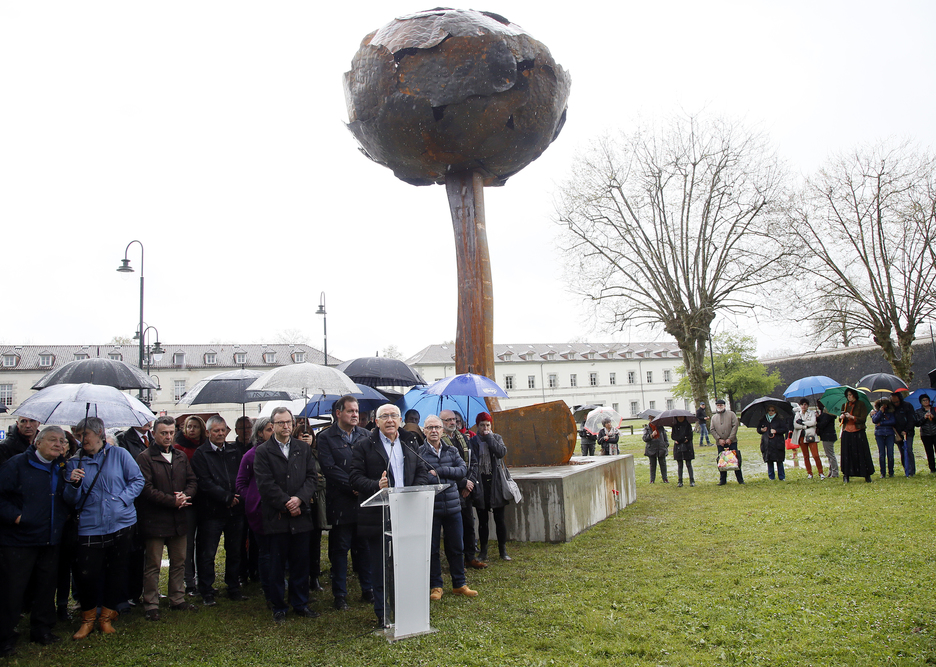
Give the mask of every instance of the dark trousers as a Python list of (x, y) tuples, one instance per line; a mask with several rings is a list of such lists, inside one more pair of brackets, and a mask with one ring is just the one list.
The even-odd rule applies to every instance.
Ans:
[[(328, 554), (331, 570), (331, 581), (332, 593), (335, 598), (347, 597), (348, 554), (356, 539), (356, 524), (334, 524), (329, 531), (328, 548)], [(360, 560), (358, 574), (362, 593), (373, 590), (370, 573), (370, 564), (367, 559), (359, 556)], [(366, 543), (359, 539), (364, 548), (366, 554)]]
[(128, 554), (127, 571), (127, 576), (125, 582), (124, 589), (121, 594), (119, 604), (122, 608), (129, 609), (128, 600), (138, 601), (142, 596), (143, 592), (143, 584), (145, 561), (145, 544), (141, 538), (134, 537), (131, 542), (131, 548)]
[(936, 472), (936, 436), (920, 435), (925, 452), (928, 465), (931, 472)]
[(32, 638), (39, 638), (50, 632), (56, 623), (55, 594), (59, 549), (58, 545), (33, 547), (0, 547), (0, 616), (0, 647), (12, 646), (16, 642), (15, 628), (19, 621), (27, 586), (32, 577), (35, 583), (30, 604), (30, 633)]
[(132, 544), (131, 530), (125, 529), (109, 541), (108, 546), (88, 545), (83, 543), (85, 538), (79, 537), (74, 568), (75, 584), (81, 611), (90, 611), (100, 605), (115, 611), (122, 595), (125, 591), (128, 559)]
[(694, 483), (694, 476), (692, 464), (692, 460), (677, 459), (678, 475), (678, 482), (681, 483), (683, 482), (683, 468), (685, 464), (688, 475), (690, 483)]
[(198, 521), (196, 559), (198, 578), (198, 591), (203, 596), (214, 594), (215, 572), (215, 560), (222, 533), (225, 541), (225, 571), (224, 580), (230, 595), (240, 590), (239, 572), (243, 524), (242, 516), (237, 514), (223, 520), (202, 518)]
[(257, 570), (263, 594), (266, 601), (270, 602), (270, 590), (269, 586), (270, 580), (271, 563), (270, 558), (270, 543), (269, 538), (265, 535), (251, 532), (252, 540), (256, 542), (256, 546), (258, 551), (257, 566)]
[(500, 507), (489, 510), (477, 509), (478, 521), (479, 544), (482, 554), (486, 555), (489, 537), (489, 512), (493, 513), (496, 535), (499, 547), (506, 547), (507, 537), (505, 518), (505, 507)]
[(78, 533), (78, 525), (74, 519), (70, 518), (65, 524), (59, 546), (59, 552), (57, 578), (56, 593), (57, 605), (65, 608), (68, 604), (72, 581), (72, 571), (77, 545)]
[(464, 562), (467, 563), (475, 559), (475, 528), (474, 509), (470, 502), (462, 506), (461, 513), (463, 532), (463, 546)]
[(461, 512), (446, 515), (438, 514), (433, 515), (430, 558), (430, 570), (429, 583), (431, 588), (440, 588), (444, 585), (441, 570), (440, 547), (441, 535), (443, 528), (445, 532), (445, 552), (450, 571), (453, 589), (463, 587), (466, 582), (462, 540), (463, 534)]
[[(717, 445), (717, 451), (720, 452), (727, 449), (732, 449), (736, 452), (738, 461), (739, 468), (735, 472), (736, 479), (738, 483), (744, 483), (743, 477), (743, 473), (741, 469), (742, 459), (741, 453), (737, 447), (737, 443), (732, 443), (727, 446)], [(720, 471), (720, 484), (727, 483), (727, 472), (723, 471)], [(780, 465), (783, 465), (781, 461)]]
[(595, 456), (596, 441), (590, 441), (581, 440), (581, 448), (582, 456)]
[[(279, 533), (267, 536), (270, 549), (270, 561), (269, 598), (274, 613), (287, 611), (290, 605), (297, 610), (308, 608), (309, 598), (309, 544), (310, 532), (298, 533)], [(286, 601), (286, 570), (287, 562), (289, 567), (289, 605)]]
[(309, 564), (309, 575), (310, 579), (317, 579), (321, 574), (321, 547), (322, 529), (313, 528), (309, 535), (309, 552), (308, 556)]
[(662, 479), (665, 483), (668, 479), (667, 474), (666, 459), (665, 455), (658, 455), (656, 456), (650, 456), (650, 482), (654, 484), (656, 476), (657, 466), (659, 466)]
[(195, 589), (197, 585), (196, 560), (195, 556), (197, 545), (197, 531), (198, 521), (196, 511), (188, 511), (188, 523), (187, 546), (185, 565), (185, 585), (187, 589)]
[[(363, 539), (366, 545), (367, 557), (367, 565), (370, 571), (372, 588), (374, 595), (374, 610), (377, 617), (386, 624), (389, 620), (385, 618), (385, 575), (386, 563), (384, 553), (384, 540), (381, 534), (366, 536)], [(390, 550), (390, 538), (386, 537), (386, 549)]]

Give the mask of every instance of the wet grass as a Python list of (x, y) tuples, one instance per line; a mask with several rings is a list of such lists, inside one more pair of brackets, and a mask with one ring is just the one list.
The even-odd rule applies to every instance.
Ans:
[[(8, 664), (33, 665), (88, 664), (117, 665), (688, 665), (936, 665), (936, 595), (933, 590), (936, 494), (936, 474), (844, 484), (839, 480), (806, 480), (803, 468), (788, 468), (786, 482), (769, 482), (757, 455), (756, 443), (746, 432), (742, 440), (746, 485), (717, 486), (713, 448), (697, 448), (696, 488), (676, 488), (674, 464), (670, 470), (670, 484), (648, 485), (648, 468), (638, 438), (624, 437), (623, 450), (636, 455), (638, 502), (564, 545), (510, 544), (513, 563), (494, 561), (486, 571), (469, 573), (469, 581), (481, 594), (473, 601), (448, 595), (433, 605), (432, 623), (440, 632), (391, 645), (371, 632), (371, 607), (355, 601), (350, 612), (331, 612), (329, 594), (318, 594), (321, 619), (289, 619), (284, 627), (274, 627), (255, 584), (246, 589), (252, 600), (236, 604), (220, 598), (217, 607), (192, 615), (164, 613), (160, 623), (147, 623), (138, 611), (118, 621), (119, 634), (42, 649), (20, 642), (20, 656)], [(60, 624), (60, 635), (72, 629)]]

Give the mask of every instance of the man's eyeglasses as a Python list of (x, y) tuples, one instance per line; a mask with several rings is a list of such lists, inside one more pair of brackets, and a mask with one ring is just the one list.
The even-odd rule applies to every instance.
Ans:
[(424, 430), (428, 431), (441, 430), (443, 429), (443, 427), (439, 425), (434, 425), (432, 426), (426, 426), (425, 425)]
[(271, 422), (275, 425), (278, 426), (283, 425), (287, 425), (285, 426), (291, 425), (294, 423), (292, 419), (287, 421), (277, 421)]
[(397, 413), (398, 414), (384, 414), (377, 417), (377, 419), (383, 420), (392, 419), (400, 419), (401, 415)]

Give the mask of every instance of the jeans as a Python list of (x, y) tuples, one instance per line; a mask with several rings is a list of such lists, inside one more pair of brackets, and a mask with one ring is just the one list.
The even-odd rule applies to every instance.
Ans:
[(201, 596), (214, 595), (215, 571), (215, 560), (222, 532), (225, 540), (225, 573), (224, 578), (229, 594), (240, 592), (240, 559), (243, 524), (242, 515), (236, 514), (224, 519), (201, 519), (198, 524), (196, 557), (198, 578), (198, 590)]
[(463, 530), (463, 548), (464, 562), (467, 563), (475, 559), (475, 526), (474, 509), (470, 501), (461, 508), (461, 514)]
[(906, 476), (914, 476), (916, 471), (915, 462), (915, 456), (913, 450), (913, 445), (914, 433), (908, 433), (903, 443), (903, 446), (901, 450), (902, 456), (902, 465)]
[(665, 483), (668, 481), (667, 476), (666, 459), (664, 454), (659, 456), (650, 456), (650, 482), (654, 484), (656, 476), (657, 465), (659, 465), (662, 479)]
[[(290, 605), (296, 610), (307, 609), (309, 600), (309, 547), (310, 531), (292, 534), (288, 532), (268, 535), (270, 565), (269, 588), (270, 602), (274, 613), (287, 611)], [(287, 561), (289, 568), (289, 603), (286, 602), (286, 571)]]
[[(329, 532), (328, 547), (328, 553), (331, 569), (331, 582), (333, 597), (338, 598), (347, 598), (347, 587), (348, 553), (354, 543), (356, 534), (356, 523), (333, 525)], [(358, 569), (358, 574), (362, 593), (372, 590), (370, 564), (365, 557)]]
[(451, 577), (453, 589), (460, 588), (466, 584), (462, 539), (463, 533), (461, 513), (443, 515), (439, 514), (433, 514), (430, 559), (430, 569), (429, 582), (430, 588), (440, 588), (444, 585), (441, 570), (440, 550), (441, 532), (445, 530), (445, 551)]
[[(776, 462), (776, 472), (779, 479), (781, 481), (785, 480), (785, 467), (783, 462)], [(768, 472), (768, 476), (770, 480), (774, 480), (775, 476), (774, 465), (775, 467), (775, 462), (769, 460), (767, 463)]]
[(698, 422), (699, 426), (699, 443), (701, 447), (704, 438), (705, 445), (709, 445), (712, 444), (709, 439), (709, 431), (706, 423), (702, 422)]
[(835, 445), (834, 441), (822, 441), (823, 449), (829, 464), (829, 477), (839, 477), (839, 468), (835, 453)]
[(894, 445), (895, 437), (892, 431), (888, 434), (884, 435), (875, 434), (875, 436), (879, 452), (879, 465), (882, 477), (885, 477), (885, 469), (891, 477), (894, 472)]

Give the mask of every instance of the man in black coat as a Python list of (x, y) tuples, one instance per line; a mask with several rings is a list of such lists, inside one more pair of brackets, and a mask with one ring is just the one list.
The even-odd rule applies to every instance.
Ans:
[(896, 421), (895, 431), (903, 439), (898, 444), (900, 450), (902, 466), (907, 477), (915, 475), (915, 456), (913, 452), (913, 443), (915, 432), (916, 417), (913, 405), (906, 401), (902, 392), (893, 392), (890, 397), (894, 409)]
[[(401, 429), (401, 415), (399, 409), (390, 403), (377, 409), (377, 427), (367, 439), (354, 448), (350, 478), (352, 488), (358, 492), (360, 501), (366, 500), (383, 488), (424, 485), (431, 483), (428, 467), (418, 456), (415, 435)], [(374, 608), (380, 626), (386, 626), (382, 570), (384, 566), (384, 545), (381, 539), (383, 532), (383, 507), (360, 508), (358, 516), (358, 530), (367, 542), (371, 557), (371, 570), (373, 574)]]
[(26, 451), (28, 447), (32, 444), (41, 423), (36, 420), (25, 417), (18, 417), (16, 424), (9, 431), (7, 436), (0, 444), (0, 465), (17, 455)]
[(63, 475), (67, 441), (63, 430), (56, 426), (48, 426), (40, 433), (34, 445), (29, 446), (26, 451), (13, 457), (0, 470), (0, 656), (5, 657), (15, 654), (16, 630), (30, 579), (36, 583), (31, 595), (30, 633), (32, 641), (48, 646), (61, 638), (51, 633), (56, 621), (55, 591), (59, 546), (65, 522), (70, 510), (62, 497), (66, 484)]
[(191, 461), (197, 480), (198, 493), (195, 502), (198, 529), (196, 554), (198, 589), (205, 606), (215, 606), (215, 559), (222, 532), (225, 540), (225, 580), (228, 598), (238, 602), (249, 599), (240, 592), (240, 545), (243, 536), (244, 512), (242, 500), (235, 490), (235, 483), (243, 451), (234, 445), (226, 443), (225, 439), (230, 430), (222, 417), (215, 415), (207, 421), (208, 441), (197, 449)]
[[(370, 566), (364, 541), (357, 534), (358, 506), (362, 499), (351, 486), (350, 477), (353, 450), (358, 445), (369, 438), (370, 433), (359, 426), (359, 402), (350, 394), (339, 399), (334, 405), (335, 423), (317, 434), (319, 461), (326, 480), (326, 515), (329, 526), (328, 554), (331, 565), (331, 579), (335, 610), (347, 610), (347, 576), (348, 554), (355, 542), (359, 543), (355, 558), (362, 592), (362, 601), (373, 602)], [(356, 562), (363, 559), (363, 563)]]
[[(309, 533), (314, 528), (313, 506), (317, 484), (317, 468), (311, 446), (291, 436), (294, 420), (290, 410), (281, 407), (274, 410), (271, 417), (274, 430), (274, 437), (257, 447), (254, 463), (254, 473), (261, 500), (264, 533), (268, 541), (270, 554), (269, 599), (272, 606), (274, 623), (283, 623), (290, 605), (298, 616), (314, 618), (320, 615), (309, 609)], [(285, 577), (287, 562), (289, 566), (289, 604), (285, 600)]]

